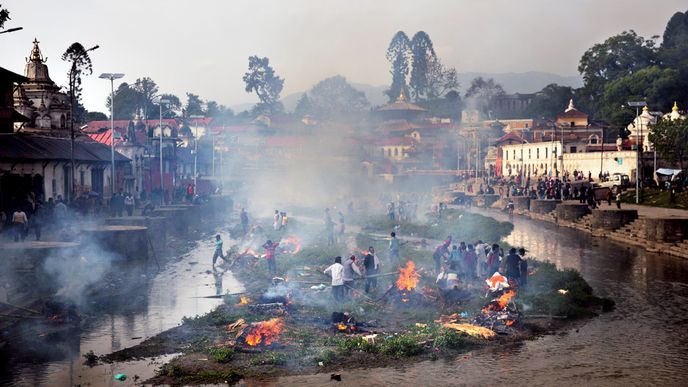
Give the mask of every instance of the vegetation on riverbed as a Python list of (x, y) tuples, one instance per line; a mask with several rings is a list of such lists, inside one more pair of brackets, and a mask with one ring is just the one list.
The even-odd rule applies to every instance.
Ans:
[[(642, 190), (642, 199), (640, 204), (650, 206), (667, 208), (688, 209), (688, 191), (680, 192), (676, 194), (674, 203), (671, 202), (670, 197), (670, 190), (662, 190), (655, 188), (646, 188)], [(635, 204), (635, 191), (629, 191), (624, 192), (622, 195), (622, 202), (624, 203)]]

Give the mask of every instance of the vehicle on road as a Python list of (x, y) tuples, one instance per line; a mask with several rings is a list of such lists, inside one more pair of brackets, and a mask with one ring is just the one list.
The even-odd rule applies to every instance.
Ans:
[(608, 180), (598, 183), (599, 187), (606, 187), (615, 190), (619, 188), (624, 189), (630, 187), (630, 180), (629, 176), (625, 174), (616, 173), (611, 175)]

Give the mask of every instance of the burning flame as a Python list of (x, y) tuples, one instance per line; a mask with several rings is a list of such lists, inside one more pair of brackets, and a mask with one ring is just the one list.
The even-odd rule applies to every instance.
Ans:
[(260, 257), (260, 253), (259, 255), (256, 251), (249, 247), (240, 255), (249, 255), (255, 257)]
[(342, 323), (338, 323), (337, 326), (338, 330), (341, 331), (345, 331), (347, 329), (347, 325), (346, 325)]
[(514, 324), (514, 320), (507, 320), (506, 322), (506, 326), (512, 326)]
[(294, 236), (290, 236), (281, 240), (280, 243), (284, 252), (292, 254), (296, 254), (301, 251), (302, 248), (301, 241), (298, 237)]
[(249, 298), (245, 296), (241, 296), (240, 299), (240, 301), (238, 305), (248, 305), (250, 303), (250, 299)]
[(497, 299), (497, 301), (502, 310), (503, 309), (504, 309), (512, 298), (516, 295), (516, 292), (512, 290), (509, 290)]
[(258, 322), (252, 327), (245, 340), (248, 345), (253, 346), (257, 346), (258, 344), (269, 345), (276, 341), (277, 337), (282, 333), (284, 326), (283, 320), (279, 318), (274, 318), (267, 321)]
[(400, 268), (400, 274), (396, 282), (396, 285), (399, 290), (406, 291), (410, 291), (416, 288), (420, 275), (415, 269), (415, 263), (411, 261), (408, 261), (405, 268)]

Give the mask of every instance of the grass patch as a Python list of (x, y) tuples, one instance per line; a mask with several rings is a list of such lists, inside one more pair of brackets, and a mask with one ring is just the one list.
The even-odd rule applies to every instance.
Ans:
[[(644, 188), (642, 192), (641, 200), (640, 204), (650, 206), (666, 208), (688, 209), (688, 191), (681, 192), (676, 194), (675, 204), (670, 202), (670, 192), (666, 190)], [(622, 194), (622, 203), (635, 204), (635, 191), (627, 191)]]
[(379, 350), (381, 354), (392, 356), (397, 358), (414, 356), (422, 353), (424, 349), (422, 345), (419, 342), (419, 337), (414, 334), (398, 334), (384, 340), (380, 345)]
[(255, 366), (262, 365), (284, 365), (287, 363), (288, 357), (286, 353), (279, 352), (273, 351), (266, 351), (262, 353), (255, 356), (250, 359), (250, 364)]
[(549, 262), (532, 262), (528, 265), (536, 268), (534, 273), (528, 277), (528, 286), (519, 295), (519, 300), (531, 314), (546, 314), (573, 318), (590, 317), (595, 315), (594, 309), (608, 310), (614, 307), (613, 301), (595, 296), (592, 289), (577, 271), (570, 269), (558, 270), (555, 265)]
[(225, 363), (229, 362), (232, 358), (235, 352), (232, 348), (220, 347), (214, 347), (209, 350), (208, 354), (216, 361), (220, 363)]

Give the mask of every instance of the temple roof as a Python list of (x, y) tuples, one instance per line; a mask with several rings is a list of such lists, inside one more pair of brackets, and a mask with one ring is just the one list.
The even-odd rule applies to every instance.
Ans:
[(379, 111), (415, 111), (422, 112), (427, 110), (419, 106), (406, 101), (406, 97), (402, 89), (399, 96), (394, 103), (388, 104), (381, 107), (376, 110)]

